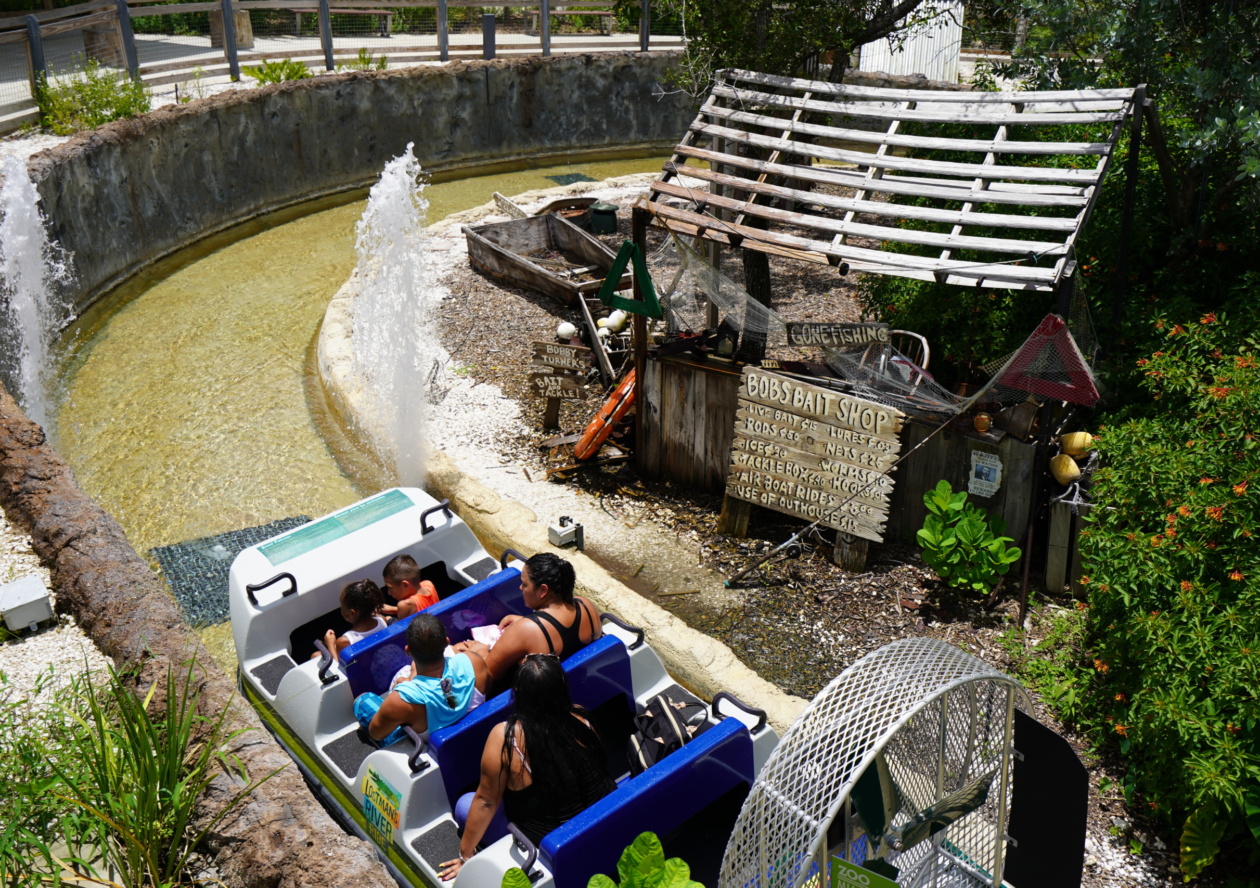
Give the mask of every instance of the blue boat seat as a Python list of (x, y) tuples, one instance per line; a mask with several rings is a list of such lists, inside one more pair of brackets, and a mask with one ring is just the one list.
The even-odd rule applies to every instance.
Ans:
[[(524, 614), (529, 612), (520, 591), (520, 570), (514, 567), (505, 569), (426, 608), (424, 612), (438, 617), (444, 625), (451, 644), (470, 639), (473, 627), (498, 623), (508, 613)], [(370, 691), (381, 694), (385, 693), (393, 676), (411, 661), (405, 650), (408, 617), (372, 634), (341, 651), (341, 670), (348, 680), (354, 696)]]
[[(614, 636), (603, 636), (565, 660), (563, 666), (568, 678), (573, 701), (591, 711), (606, 746), (617, 749), (620, 760), (625, 761), (626, 733), (603, 725), (630, 724), (634, 713), (634, 697), (629, 654), (623, 642)], [(430, 734), (429, 753), (437, 762), (452, 809), (460, 795), (475, 788), (479, 780), (481, 759), (486, 741), (495, 726), (506, 719), (512, 695), (504, 693), (489, 700), (455, 724)]]
[(617, 862), (624, 849), (643, 831), (652, 831), (663, 839), (730, 791), (751, 786), (754, 780), (753, 745), (748, 728), (737, 719), (727, 718), (693, 739), (690, 743), (639, 775), (622, 783), (615, 791), (544, 837), (539, 850), (541, 862), (554, 874), (555, 888), (584, 888), (595, 873), (617, 874)]

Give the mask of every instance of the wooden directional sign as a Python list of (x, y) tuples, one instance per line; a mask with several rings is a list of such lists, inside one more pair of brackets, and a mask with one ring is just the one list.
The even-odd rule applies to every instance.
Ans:
[(900, 450), (898, 434), (906, 417), (898, 410), (757, 368), (745, 368), (740, 394), (726, 495), (825, 525), (865, 539), (880, 541), (887, 516), (887, 505), (893, 482), (887, 474)]
[(533, 357), (533, 364), (538, 365), (583, 373), (591, 369), (591, 349), (585, 347), (534, 341), (532, 345), (534, 350)]
[(877, 323), (855, 324), (787, 323), (787, 336), (789, 344), (797, 346), (839, 347), (846, 346), (863, 346), (875, 343), (886, 343), (890, 341), (889, 325)]
[(576, 376), (543, 372), (538, 372), (529, 374), (529, 386), (535, 396), (565, 400), (585, 400), (588, 394), (586, 387), (581, 384), (581, 380)]

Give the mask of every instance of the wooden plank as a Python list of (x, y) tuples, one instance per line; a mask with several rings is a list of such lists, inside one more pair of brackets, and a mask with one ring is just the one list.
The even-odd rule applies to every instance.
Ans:
[(931, 160), (922, 158), (889, 155), (879, 156), (866, 152), (848, 150), (760, 135), (729, 127), (695, 121), (690, 128), (694, 131), (712, 137), (719, 137), (728, 141), (773, 150), (786, 150), (796, 154), (851, 164), (860, 167), (876, 166), (885, 169), (971, 179), (977, 177), (1032, 182), (1096, 184), (1096, 170), (1093, 166), (1083, 169), (1003, 165), (988, 167), (981, 164)]
[(1070, 554), (1069, 548), (1072, 517), (1070, 507), (1063, 503), (1052, 503), (1049, 510), (1049, 533), (1047, 544), (1045, 583), (1047, 591), (1052, 594), (1059, 594), (1066, 588)]
[(791, 132), (847, 142), (866, 143), (883, 146), (982, 153), (993, 151), (1011, 154), (1051, 155), (1100, 155), (1110, 153), (1111, 145), (1107, 142), (1014, 141), (998, 143), (985, 139), (918, 136), (822, 125), (729, 108), (715, 105), (702, 107), (699, 116), (725, 120), (752, 126), (787, 129)]
[[(901, 219), (912, 219), (939, 223), (1013, 228), (1017, 229), (1068, 232), (1077, 230), (1076, 216), (1067, 217), (1001, 214), (970, 211), (947, 210), (881, 201), (848, 198), (815, 191), (809, 191), (768, 184), (759, 184), (750, 180), (716, 173), (704, 168), (678, 165), (675, 169), (682, 175), (742, 190), (788, 198), (806, 204), (857, 213)], [(881, 192), (880, 179), (862, 183), (870, 191)], [(811, 176), (801, 176), (797, 178), (809, 180)]]
[(591, 368), (591, 349), (581, 346), (536, 341), (531, 343), (533, 350), (532, 358), (535, 363), (554, 368), (585, 372)]
[(754, 471), (741, 471), (728, 478), (727, 495), (811, 522), (817, 521), (825, 526), (876, 541), (883, 540), (883, 522), (874, 520), (870, 517), (854, 515), (852, 511), (856, 504), (847, 502), (847, 497), (827, 491), (816, 490)]
[(886, 474), (852, 466), (842, 462), (791, 450), (783, 460), (742, 449), (743, 437), (737, 433), (735, 446), (731, 454), (731, 475), (733, 483), (746, 483), (747, 478), (757, 476), (783, 483), (775, 487), (775, 493), (787, 489), (794, 490), (799, 498), (810, 501), (804, 490), (808, 489), (810, 495), (827, 494), (836, 505), (846, 501), (850, 514), (863, 516), (872, 521), (884, 521), (887, 517), (887, 496), (893, 488), (892, 478)]
[(791, 411), (816, 421), (826, 422), (876, 437), (891, 438), (899, 432), (905, 419), (905, 415), (893, 408), (752, 367), (744, 369), (740, 398), (755, 403)]
[[(738, 225), (657, 203), (652, 210), (660, 218), (688, 223), (701, 231), (718, 230), (726, 243), (732, 233), (743, 240), (742, 246), (771, 253), (770, 247), (788, 251), (781, 255), (805, 258), (810, 251), (819, 255), (816, 261), (829, 262), (827, 256), (853, 263), (862, 262), (871, 268), (902, 269), (907, 272), (918, 270), (926, 273), (929, 280), (936, 272), (945, 272), (963, 278), (1005, 281), (1020, 284), (1054, 284), (1054, 269), (1001, 264), (963, 262), (893, 253), (847, 245), (834, 246), (828, 241), (821, 241), (780, 233), (771, 234), (763, 230)], [(795, 247), (798, 253), (790, 252)]]
[[(724, 69), (720, 75), (723, 81), (750, 82), (778, 87), (800, 89), (810, 88), (815, 92), (873, 98), (882, 98), (892, 101), (912, 99), (922, 95), (923, 90), (860, 86), (851, 84), (836, 84), (738, 69)], [(1073, 101), (1088, 102), (1120, 99), (1132, 102), (1134, 88), (1098, 89), (1017, 92), (939, 91), (935, 100), (944, 102), (1005, 104), (1013, 101), (1038, 102)]]
[(107, 11), (41, 26), (40, 32), (42, 37), (49, 37), (81, 30), (88, 27), (107, 24), (115, 24), (118, 20), (117, 12), (113, 10)]
[(714, 85), (713, 94), (735, 103), (746, 105), (767, 105), (802, 109), (811, 112), (864, 119), (885, 120), (897, 119), (925, 123), (956, 123), (994, 125), (1018, 123), (1028, 125), (1073, 125), (1114, 122), (1126, 118), (1125, 102), (1110, 110), (1070, 111), (1039, 111), (1014, 120), (1010, 115), (990, 110), (990, 103), (958, 103), (952, 106), (942, 102), (938, 108), (921, 111), (899, 111), (894, 104), (875, 101), (833, 101), (798, 98), (719, 84)]
[(870, 544), (868, 540), (838, 531), (832, 554), (832, 561), (845, 570), (854, 573), (864, 572), (868, 560)]
[[(963, 249), (1017, 255), (1032, 253), (1042, 256), (1055, 256), (1065, 254), (1066, 248), (1062, 243), (1036, 240), (1020, 240), (956, 234), (947, 234), (881, 225), (874, 225), (786, 211), (769, 206), (710, 194), (703, 202), (734, 212), (780, 222), (792, 226), (809, 228), (838, 235), (856, 235), (887, 241), (953, 249)], [(687, 188), (664, 182), (657, 182), (651, 187), (658, 193), (690, 199), (694, 192)]]
[(751, 512), (751, 505), (746, 501), (727, 495), (723, 499), (722, 505), (716, 528), (717, 532), (740, 538), (745, 537)]
[[(743, 409), (738, 412), (732, 449), (773, 459), (794, 458), (802, 453), (824, 459), (840, 460), (879, 473), (887, 472), (895, 464), (899, 448), (892, 443), (875, 439), (875, 443), (884, 445), (887, 449), (864, 447), (861, 442), (872, 440), (867, 436), (826, 424), (814, 431), (796, 431), (787, 422), (775, 423), (768, 422)], [(760, 405), (749, 405), (754, 409)]]
[(560, 373), (546, 372), (529, 373), (529, 386), (531, 393), (535, 396), (555, 400), (585, 400), (590, 395), (587, 387), (581, 384), (581, 380), (577, 377)]
[[(1026, 188), (1018, 190), (998, 187), (1003, 183), (992, 183), (989, 191), (974, 194), (966, 183), (904, 176), (885, 176), (871, 187), (871, 191), (915, 197), (927, 197), (962, 202), (981, 195), (990, 203), (1012, 204), (1033, 207), (1055, 207), (1082, 208), (1088, 201), (1080, 193), (1083, 189), (1066, 189), (1070, 194), (1028, 192)], [(679, 146), (676, 156), (683, 155), (711, 163), (770, 172), (819, 184), (858, 188), (865, 180), (865, 175), (851, 170), (814, 165), (807, 168), (766, 162), (699, 148)], [(683, 174), (694, 176), (694, 167), (687, 167)]]

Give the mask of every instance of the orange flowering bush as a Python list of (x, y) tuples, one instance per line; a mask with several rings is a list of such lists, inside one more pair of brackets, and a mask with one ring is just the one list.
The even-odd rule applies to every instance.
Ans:
[(1125, 789), (1141, 795), (1182, 829), (1183, 872), (1193, 876), (1224, 850), (1260, 859), (1260, 586), (1260, 548), (1249, 537), (1260, 524), (1260, 489), (1251, 490), (1251, 479), (1260, 474), (1260, 451), (1252, 431), (1260, 428), (1260, 346), (1217, 315), (1205, 315), (1198, 323), (1164, 324), (1166, 345), (1139, 367), (1150, 399), (1143, 413), (1102, 430), (1096, 442), (1105, 466), (1095, 474), (1090, 531), (1081, 538), (1082, 558), (1091, 579), (1086, 642), (1092, 662), (1084, 718), (1116, 743), (1130, 765)]

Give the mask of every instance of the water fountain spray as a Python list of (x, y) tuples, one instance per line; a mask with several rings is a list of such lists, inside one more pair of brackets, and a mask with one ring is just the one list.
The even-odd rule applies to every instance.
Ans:
[(367, 207), (357, 226), (356, 252), (359, 293), (354, 303), (352, 337), (355, 371), (368, 398), (364, 421), (370, 424), (368, 439), (378, 443), (378, 456), (403, 485), (422, 484), (427, 444), (424, 434), (431, 390), (448, 355), (439, 343), (433, 316), (442, 294), (434, 285), (429, 263), (425, 226), (428, 208), (422, 171), (410, 142), (403, 154), (387, 163), (379, 181), (371, 190)]
[(3, 184), (0, 188), (0, 296), (5, 312), (4, 328), (0, 333), (0, 375), (29, 417), (43, 427), (49, 427), (47, 384), (53, 376), (50, 357), (53, 342), (61, 324), (67, 316), (63, 292), (71, 277), (69, 254), (47, 239), (44, 219), (38, 207), (39, 195), (29, 176), (24, 162), (17, 156), (7, 155), (3, 163)]

